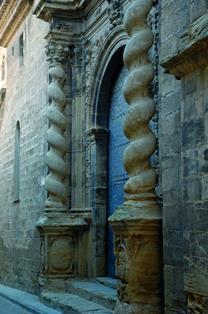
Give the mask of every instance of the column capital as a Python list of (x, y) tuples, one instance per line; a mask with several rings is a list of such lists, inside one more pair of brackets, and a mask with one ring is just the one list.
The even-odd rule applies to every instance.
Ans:
[(67, 61), (69, 57), (70, 53), (70, 46), (71, 34), (58, 30), (53, 30), (48, 33), (46, 37), (47, 43), (46, 48), (45, 46), (45, 51), (47, 58), (48, 61), (53, 64), (65, 64)]

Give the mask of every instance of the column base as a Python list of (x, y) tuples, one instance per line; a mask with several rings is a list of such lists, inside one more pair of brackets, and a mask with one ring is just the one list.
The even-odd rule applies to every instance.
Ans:
[(123, 206), (116, 210), (109, 220), (113, 228), (115, 243), (114, 250), (116, 258), (116, 273), (120, 283), (118, 289), (119, 300), (115, 309), (115, 313), (120, 314), (120, 313), (151, 314), (159, 314), (163, 313), (161, 304), (163, 303), (162, 256), (162, 222), (160, 210), (156, 206), (139, 210), (134, 208)]
[(36, 225), (36, 226), (39, 231), (41, 239), (41, 268), (39, 280), (39, 284), (42, 289), (52, 286), (60, 286), (61, 280), (80, 275), (86, 270), (82, 262), (79, 262), (79, 251), (84, 249), (86, 245), (84, 241), (84, 234), (89, 229), (90, 217), (89, 213), (81, 215), (74, 213), (51, 213), (41, 217), (40, 217)]

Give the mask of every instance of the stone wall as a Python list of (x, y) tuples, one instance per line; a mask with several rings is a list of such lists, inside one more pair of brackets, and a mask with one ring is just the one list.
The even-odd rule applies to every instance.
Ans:
[[(46, 135), (47, 123), (45, 114), (46, 112), (47, 96), (46, 92), (47, 82), (47, 64), (44, 50), (45, 42), (44, 37), (48, 30), (48, 25), (34, 17), (31, 11), (24, 22), (18, 30), (7, 48), (7, 87), (6, 98), (1, 107), (0, 142), (0, 173), (1, 177), (0, 204), (0, 262), (1, 266), (0, 273), (0, 278), (1, 282), (13, 286), (19, 286), (28, 290), (33, 291), (37, 288), (37, 281), (39, 269), (40, 249), (40, 244), (38, 232), (36, 230), (35, 225), (44, 205), (45, 197), (44, 180), (47, 170), (45, 164), (45, 156), (47, 149)], [(15, 189), (15, 132), (17, 121), (20, 123), (20, 165), (19, 200), (15, 199), (14, 193)], [(19, 65), (19, 36), (24, 32), (25, 42), (24, 63), (23, 67)]]
[[(207, 143), (206, 126), (206, 104), (205, 100), (207, 76), (206, 68), (203, 69), (194, 65), (196, 69), (192, 74), (183, 74), (184, 78), (168, 74), (168, 70), (160, 69), (160, 122), (159, 131), (161, 175), (162, 182), (163, 202), (164, 272), (165, 298), (165, 307), (166, 313), (187, 313), (187, 303), (192, 303), (189, 313), (197, 313), (194, 303), (202, 302), (189, 292), (200, 296), (200, 291), (196, 286), (199, 281), (203, 284), (201, 279), (193, 277), (197, 274), (203, 277), (207, 268), (206, 242), (207, 238), (207, 223), (205, 223), (207, 213), (206, 206), (206, 147)], [(162, 63), (178, 54), (181, 48), (181, 39), (191, 23), (195, 22), (199, 17), (205, 13), (208, 6), (206, 1), (163, 1), (161, 3), (161, 38), (160, 59)], [(205, 306), (200, 313), (206, 313)]]
[(207, 123), (208, 111), (207, 103), (208, 91), (207, 85), (208, 79), (208, 67), (198, 69), (195, 73), (186, 76), (183, 81), (183, 99), (181, 108), (182, 112), (181, 116), (182, 126), (182, 164), (183, 208), (183, 212), (181, 216), (183, 217), (184, 255), (184, 269), (185, 289), (188, 295), (188, 301), (189, 311), (194, 308), (201, 308), (202, 313), (207, 313), (208, 309), (208, 275), (207, 271), (208, 265), (208, 222), (207, 224), (208, 211), (207, 207), (208, 203), (208, 177), (207, 173), (208, 167), (207, 155), (208, 135)]

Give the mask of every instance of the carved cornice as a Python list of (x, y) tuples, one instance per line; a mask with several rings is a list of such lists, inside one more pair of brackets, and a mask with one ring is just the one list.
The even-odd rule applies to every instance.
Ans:
[(79, 10), (83, 8), (86, 4), (87, 0), (40, 0), (40, 1), (34, 11), (34, 14), (39, 18), (46, 21), (50, 21), (53, 16), (61, 15), (62, 16), (66, 16), (70, 15), (76, 11), (79, 12)]
[(5, 0), (1, 3), (0, 8), (0, 46), (7, 47), (10, 41), (18, 28), (31, 8), (33, 3), (33, 0), (21, 0), (17, 1)]
[(164, 60), (162, 60), (161, 65), (170, 73), (174, 75), (179, 78), (180, 78), (194, 71), (199, 67), (207, 65), (208, 63), (207, 53), (208, 49), (208, 14), (205, 14), (198, 19), (193, 23), (179, 40), (178, 45), (178, 52), (176, 55), (169, 57)]
[(56, 17), (64, 18), (65, 17), (69, 17), (73, 19), (77, 19), (81, 18), (85, 16), (90, 12), (91, 12), (96, 8), (104, 1), (100, 0), (47, 0), (39, 0), (39, 1), (34, 11), (34, 14), (39, 18), (43, 20), (48, 22), (52, 20)]

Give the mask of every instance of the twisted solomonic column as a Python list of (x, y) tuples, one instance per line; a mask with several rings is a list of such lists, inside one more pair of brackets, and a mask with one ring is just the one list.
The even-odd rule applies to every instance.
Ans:
[[(48, 91), (49, 101), (47, 111), (47, 118), (49, 123), (49, 127), (47, 131), (47, 140), (49, 148), (46, 158), (46, 162), (48, 167), (48, 174), (45, 180), (45, 186), (48, 194), (43, 215), (37, 221), (36, 226), (40, 232), (41, 242), (41, 266), (39, 280), (40, 288), (45, 289), (56, 289), (60, 284), (60, 280), (65, 280), (76, 273), (75, 263), (77, 266), (76, 257), (74, 250), (74, 240), (76, 228), (83, 229), (87, 224), (84, 220), (78, 219), (68, 210), (69, 200), (68, 192), (70, 192), (70, 188), (68, 182), (69, 173), (68, 169), (69, 159), (67, 154), (68, 144), (66, 138), (67, 134), (68, 122), (66, 111), (67, 101), (70, 94), (70, 84), (65, 85), (67, 69), (70, 67), (70, 51), (69, 47), (72, 36), (69, 32), (55, 28), (57, 20), (55, 19), (49, 32), (46, 37), (47, 41), (46, 53), (49, 61), (49, 80)], [(66, 82), (70, 83), (70, 76)]]
[(116, 308), (115, 313), (159, 314), (162, 313), (162, 277), (161, 230), (161, 216), (160, 209), (157, 203), (155, 191), (156, 179), (156, 174), (150, 163), (150, 156), (154, 153), (156, 144), (156, 139), (149, 126), (149, 122), (155, 111), (154, 99), (151, 95), (151, 85), (154, 74), (154, 70), (152, 62), (150, 61), (148, 52), (153, 43), (153, 35), (151, 30), (147, 24), (147, 16), (153, 4), (153, 0), (133, 0), (123, 19), (126, 31), (130, 37), (124, 52), (124, 62), (129, 70), (129, 74), (124, 84), (123, 90), (125, 98), (129, 106), (129, 110), (126, 115), (123, 128), (126, 136), (130, 142), (125, 151), (123, 157), (125, 169), (128, 172), (129, 178), (124, 187), (125, 197), (124, 204), (116, 210), (114, 214), (109, 219), (113, 227), (115, 238), (115, 245), (116, 265), (117, 275), (120, 280), (119, 289), (119, 300)]
[(54, 212), (66, 211), (66, 206), (67, 194), (64, 181), (67, 175), (67, 165), (65, 159), (65, 155), (67, 151), (67, 142), (64, 134), (67, 127), (67, 121), (64, 112), (66, 104), (66, 98), (63, 90), (66, 77), (62, 64), (63, 58), (63, 54), (69, 51), (61, 45), (59, 45), (52, 50), (53, 56), (49, 71), (49, 76), (51, 80), (48, 87), (48, 94), (50, 101), (47, 113), (47, 117), (50, 125), (47, 134), (47, 139), (49, 146), (49, 150), (47, 154), (46, 162), (48, 167), (48, 175), (45, 181), (45, 185), (48, 193), (48, 197), (46, 201), (46, 211)]
[(156, 181), (155, 171), (151, 166), (149, 162), (149, 157), (154, 153), (156, 141), (155, 136), (150, 129), (149, 122), (155, 111), (154, 101), (150, 94), (151, 84), (154, 74), (153, 64), (149, 60), (148, 55), (148, 51), (151, 47), (153, 42), (153, 36), (152, 32), (146, 23), (147, 15), (152, 5), (152, 0), (141, 0), (134, 1), (125, 16), (125, 27), (127, 32), (131, 38), (126, 47), (124, 54), (124, 62), (130, 72), (123, 88), (124, 95), (127, 103), (131, 106), (125, 118), (123, 130), (126, 136), (131, 141), (124, 153), (124, 165), (129, 175), (129, 180), (127, 181), (124, 189), (126, 193), (126, 201), (128, 206), (147, 207), (156, 205), (155, 201), (156, 197), (154, 192)]

